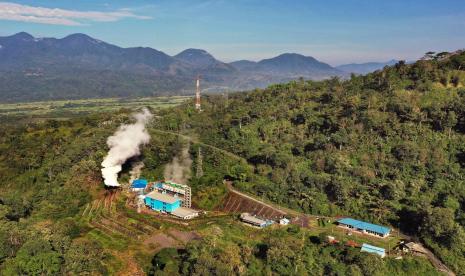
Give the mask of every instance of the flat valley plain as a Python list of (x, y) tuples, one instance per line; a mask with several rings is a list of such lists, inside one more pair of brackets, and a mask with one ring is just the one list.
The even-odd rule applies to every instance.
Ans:
[(136, 109), (143, 106), (155, 109), (159, 109), (172, 107), (178, 105), (183, 102), (192, 97), (188, 96), (169, 96), (164, 97), (132, 98), (109, 98), (95, 99), (73, 100), (46, 101), (36, 102), (12, 103), (0, 103), (0, 121), (14, 121), (20, 119), (24, 119), (28, 117), (30, 121), (38, 121), (50, 119), (60, 120), (64, 120), (89, 114), (101, 112), (110, 112), (122, 109)]

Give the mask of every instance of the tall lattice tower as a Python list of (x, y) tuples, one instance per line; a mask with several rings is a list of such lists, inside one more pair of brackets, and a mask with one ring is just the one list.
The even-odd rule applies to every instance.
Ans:
[(196, 101), (195, 106), (196, 110), (201, 111), (200, 93), (200, 76), (198, 76), (196, 82)]

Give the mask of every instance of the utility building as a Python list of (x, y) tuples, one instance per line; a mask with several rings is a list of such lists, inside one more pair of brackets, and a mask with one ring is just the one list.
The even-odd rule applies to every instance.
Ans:
[(171, 181), (165, 181), (163, 182), (156, 182), (154, 188), (157, 190), (162, 193), (165, 193), (170, 195), (181, 199), (181, 203), (182, 207), (190, 208), (191, 206), (191, 190), (190, 186), (183, 184), (176, 183)]
[(131, 185), (131, 190), (135, 192), (140, 192), (144, 191), (148, 183), (148, 181), (144, 179), (137, 179), (133, 181)]
[(273, 221), (268, 220), (264, 220), (251, 215), (248, 213), (242, 213), (240, 217), (242, 221), (253, 226), (263, 228), (272, 224), (273, 224)]
[(167, 193), (162, 193), (156, 190), (155, 190), (145, 196), (145, 205), (154, 210), (161, 212), (168, 213), (176, 217), (183, 219), (191, 219), (199, 216), (199, 212), (195, 210), (185, 207), (181, 207), (182, 201), (179, 197), (171, 195)]
[(374, 224), (350, 218), (344, 218), (337, 221), (338, 225), (348, 229), (360, 232), (366, 234), (368, 234), (380, 237), (387, 237), (390, 233), (391, 229), (387, 227)]
[(372, 253), (381, 256), (381, 258), (384, 258), (386, 255), (385, 249), (384, 248), (376, 247), (375, 246), (364, 243), (362, 246), (361, 251), (362, 252)]
[(199, 216), (199, 212), (189, 208), (181, 207), (176, 209), (172, 212), (172, 215), (182, 219), (191, 219), (196, 217)]
[(154, 191), (146, 195), (145, 200), (145, 204), (152, 209), (155, 210), (162, 212), (171, 213), (177, 209), (181, 206), (181, 200), (178, 198), (165, 194), (159, 193), (158, 191)]

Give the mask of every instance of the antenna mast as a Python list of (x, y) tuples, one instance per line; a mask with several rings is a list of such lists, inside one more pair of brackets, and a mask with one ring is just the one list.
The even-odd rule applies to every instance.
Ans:
[(196, 85), (196, 101), (195, 106), (196, 110), (201, 111), (200, 94), (200, 76), (197, 76)]

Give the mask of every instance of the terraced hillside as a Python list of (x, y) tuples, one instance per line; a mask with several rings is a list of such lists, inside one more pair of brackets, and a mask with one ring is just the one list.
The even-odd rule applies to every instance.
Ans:
[(251, 197), (237, 191), (233, 189), (228, 182), (229, 192), (218, 209), (219, 210), (228, 213), (240, 213), (247, 212), (253, 215), (263, 218), (275, 220), (283, 217), (288, 214), (284, 211), (265, 203), (257, 200)]
[(170, 247), (181, 248), (187, 243), (193, 240), (201, 238), (198, 234), (187, 229), (179, 230), (172, 224), (166, 220), (153, 219), (153, 215), (139, 214), (131, 203), (130, 197), (120, 190), (106, 190), (104, 196), (89, 203), (84, 209), (80, 217), (81, 223), (87, 223), (92, 229), (86, 234), (89, 238), (97, 241), (105, 245), (109, 254), (114, 257), (119, 265), (113, 265), (118, 269), (111, 274), (122, 275), (147, 275), (142, 266), (148, 263), (147, 260), (139, 260), (141, 255), (148, 258), (162, 249)]

